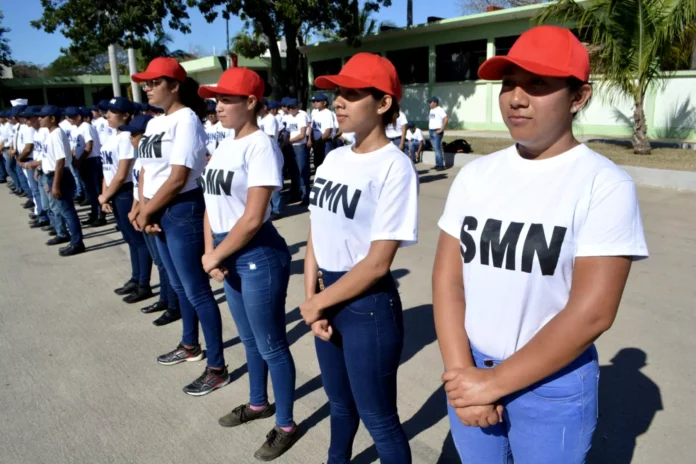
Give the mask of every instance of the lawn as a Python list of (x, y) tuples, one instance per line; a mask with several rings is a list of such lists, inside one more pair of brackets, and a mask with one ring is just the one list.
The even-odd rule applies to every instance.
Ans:
[[(635, 155), (631, 148), (611, 143), (593, 142), (586, 144), (592, 149), (614, 161), (616, 164), (647, 167), (652, 168), (691, 171), (696, 171), (696, 150), (669, 148), (653, 148), (651, 155)], [(509, 139), (495, 138), (470, 137), (465, 139), (471, 144), (474, 153), (483, 155), (492, 153), (510, 146), (513, 142)], [(457, 136), (445, 137), (445, 142), (449, 142), (457, 138), (463, 138)]]

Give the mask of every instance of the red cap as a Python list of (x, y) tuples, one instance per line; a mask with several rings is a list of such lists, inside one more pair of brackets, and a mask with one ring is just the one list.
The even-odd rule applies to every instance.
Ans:
[(338, 75), (321, 76), (315, 79), (315, 86), (320, 89), (333, 89), (339, 86), (352, 89), (375, 88), (395, 97), (397, 101), (401, 99), (402, 93), (400, 81), (396, 69), (389, 60), (378, 55), (363, 52), (355, 55), (348, 60)]
[(214, 98), (220, 94), (226, 95), (247, 96), (253, 95), (260, 101), (262, 100), (265, 87), (265, 83), (259, 75), (253, 71), (247, 68), (228, 68), (221, 76), (216, 86), (200, 86), (197, 93), (203, 98)]
[(139, 83), (140, 82), (163, 77), (169, 77), (183, 83), (187, 79), (187, 74), (185, 70), (174, 58), (159, 57), (152, 60), (147, 67), (146, 71), (132, 75), (132, 80)]
[(507, 66), (514, 64), (531, 73), (542, 76), (565, 78), (574, 77), (584, 82), (588, 82), (590, 74), (590, 64), (589, 53), (585, 47), (570, 30), (555, 26), (546, 26), (535, 27), (523, 33), (515, 42), (507, 56), (499, 56), (488, 59), (479, 67), (478, 74), (481, 79), (490, 80), (500, 80)]

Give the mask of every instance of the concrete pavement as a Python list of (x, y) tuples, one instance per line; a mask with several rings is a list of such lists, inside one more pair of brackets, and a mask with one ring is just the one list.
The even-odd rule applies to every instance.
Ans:
[[(89, 252), (72, 258), (59, 258), (56, 249), (45, 247), (46, 233), (27, 229), (27, 215), (19, 200), (0, 187), (0, 395), (0, 464), (66, 463), (254, 463), (253, 454), (274, 422), (270, 419), (231, 430), (217, 426), (217, 418), (248, 399), (248, 384), (244, 355), (219, 284), (214, 285), (223, 317), (226, 361), (235, 380), (231, 385), (202, 398), (187, 397), (180, 389), (202, 372), (205, 362), (166, 367), (157, 364), (154, 357), (174, 347), (180, 338), (180, 322), (156, 329), (138, 307), (126, 305), (111, 291), (130, 277), (127, 249), (112, 226), (85, 231)], [(693, 310), (696, 274), (696, 194), (667, 190), (639, 188), (651, 259), (635, 263), (616, 324), (598, 343), (602, 367), (600, 424), (590, 462), (606, 464), (691, 463), (696, 452), (694, 392), (696, 314)], [(415, 463), (457, 462), (449, 433), (440, 381), (441, 362), (432, 324), (430, 277), (438, 230), (435, 226), (456, 169), (443, 173), (421, 172), (420, 244), (400, 251), (393, 266), (405, 307), (406, 344), (399, 376), (399, 409), (411, 442)], [(289, 337), (297, 368), (297, 397), (295, 417), (305, 434), (277, 463), (325, 463), (329, 432), (328, 407), (320, 381), (313, 340), (295, 308), (303, 301), (302, 270), (308, 224), (307, 212), (290, 208), (290, 215), (276, 223), (294, 253), (287, 308)], [(361, 426), (354, 448), (357, 463), (378, 462), (369, 436)]]

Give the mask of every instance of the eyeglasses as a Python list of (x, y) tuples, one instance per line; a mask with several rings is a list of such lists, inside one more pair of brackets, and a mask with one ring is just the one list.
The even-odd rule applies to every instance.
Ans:
[(153, 80), (142, 81), (141, 86), (144, 90), (149, 89), (147, 88), (152, 89), (160, 85), (164, 80), (162, 79), (151, 79)]

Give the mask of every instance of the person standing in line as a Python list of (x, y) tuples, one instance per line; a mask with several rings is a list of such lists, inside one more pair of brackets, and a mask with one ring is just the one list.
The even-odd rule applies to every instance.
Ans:
[(27, 104), (16, 104), (11, 111), (11, 118), (13, 122), (11, 136), (10, 147), (8, 153), (12, 160), (12, 166), (18, 181), (20, 191), (17, 195), (22, 198), (26, 198), (31, 199), (31, 191), (27, 180), (20, 165), (19, 154), (17, 149), (20, 130), (23, 124), (24, 119), (20, 117), (21, 113), (27, 108)]
[(421, 130), (414, 125), (416, 124), (410, 121), (407, 125), (406, 138), (409, 157), (415, 163), (420, 163), (422, 158), (422, 152), (424, 143), (424, 139)]
[(12, 182), (10, 187), (11, 193), (16, 194), (21, 190), (20, 187), (15, 168), (16, 161), (8, 154), (12, 143), (13, 125), (13, 120), (11, 116), (11, 112), (8, 110), (3, 113), (3, 121), (0, 127), (0, 142), (1, 152), (3, 157), (2, 161), (4, 164), (6, 173), (10, 178)]
[[(399, 247), (417, 244), (418, 222), (418, 176), (411, 162), (386, 136), (385, 129), (398, 111), (402, 90), (396, 70), (389, 60), (370, 53), (358, 53), (347, 62), (338, 75), (317, 77), (314, 84), (321, 89), (339, 88), (334, 103), (340, 130), (356, 133), (356, 145), (334, 149), (317, 170), (310, 200), (310, 228), (305, 259), (305, 301), (300, 307), (303, 320), (312, 326), (323, 385), (329, 399), (331, 414), (331, 440), (328, 452), (330, 464), (348, 464), (351, 458), (353, 441), (361, 419), (373, 439), (381, 462), (385, 464), (409, 464), (412, 460), (409, 444), (399, 418), (397, 406), (397, 373), (404, 340), (402, 305), (390, 268)], [(343, 186), (337, 193), (332, 186)]]
[[(70, 256), (84, 252), (85, 248), (79, 219), (72, 199), (74, 194), (75, 182), (66, 166), (73, 161), (67, 136), (58, 126), (61, 114), (58, 106), (48, 105), (42, 108), (39, 114), (40, 125), (49, 131), (46, 141), (46, 146), (42, 153), (42, 169), (46, 175), (49, 200), (52, 204), (51, 208), (57, 220), (62, 219), (67, 226), (70, 236), (70, 244), (59, 250), (60, 256)], [(60, 243), (60, 234), (53, 238), (58, 240), (55, 244)]]
[(313, 111), (311, 126), (312, 128), (311, 133), (310, 146), (314, 151), (314, 161), (315, 169), (321, 165), (326, 155), (335, 148), (333, 140), (333, 135), (336, 128), (334, 125), (334, 119), (331, 110), (328, 108), (329, 104), (328, 97), (322, 93), (318, 93), (312, 99), (313, 105), (317, 105)]
[(439, 171), (446, 170), (442, 148), (443, 135), (448, 122), (448, 117), (444, 110), (439, 105), (439, 98), (435, 96), (428, 99), (427, 101), (430, 107), (429, 116), (429, 135), (431, 143), (435, 152), (436, 163), (435, 170)]
[[(279, 106), (278, 102), (270, 101), (261, 112), (262, 118), (259, 128), (271, 138), (276, 145), (280, 147), (279, 141), (279, 137), (282, 131), (281, 126), (278, 120), (277, 114)], [(271, 197), (271, 214), (270, 218), (272, 221), (280, 218), (282, 213), (282, 195), (283, 183), (280, 188), (274, 191)]]
[(397, 116), (395, 113), (395, 119), (386, 127), (386, 135), (392, 142), (396, 146), (403, 152), (406, 153), (405, 147), (407, 126), (408, 122), (406, 115), (400, 110)]
[(33, 160), (34, 139), (36, 131), (29, 123), (29, 114), (33, 114), (40, 109), (40, 107), (28, 106), (20, 115), (21, 124), (17, 136), (17, 162), (27, 182), (30, 192), (29, 200), (22, 207), (26, 209), (33, 210), (36, 214), (36, 204), (40, 203), (39, 186), (34, 177), (33, 171), (26, 166)]
[(85, 142), (83, 134), (77, 130), (82, 118), (80, 109), (76, 106), (65, 107), (62, 113), (64, 118), (58, 126), (65, 132), (68, 137), (73, 157), (73, 162), (69, 169), (76, 183), (75, 202), (82, 206), (86, 206), (88, 203), (85, 197), (84, 187), (84, 183), (77, 168), (77, 164), (85, 149)]
[(175, 349), (158, 357), (157, 361), (163, 365), (173, 365), (185, 362), (196, 362), (204, 359), (198, 336), (198, 322), (202, 326), (207, 348), (207, 365), (202, 375), (183, 389), (185, 393), (195, 396), (205, 395), (228, 384), (231, 380), (224, 361), (221, 316), (207, 276), (201, 266), (201, 259), (205, 250), (203, 227), (205, 208), (203, 193), (196, 182), (206, 165), (206, 135), (200, 120), (206, 110), (204, 100), (198, 96), (198, 83), (187, 75), (183, 67), (174, 58), (154, 58), (144, 72), (133, 75), (132, 80), (143, 85), (150, 103), (165, 110), (165, 114), (150, 121), (138, 147), (141, 170), (139, 181), (141, 205), (134, 219), (140, 230), (156, 235), (157, 246), (172, 286), (178, 295), (183, 324), (183, 334), (180, 342)]
[(25, 171), (22, 166), (32, 155), (34, 130), (27, 126), (25, 112), (29, 107), (25, 105), (21, 105), (14, 108), (22, 108), (15, 115), (17, 122), (16, 128), (14, 133), (13, 148), (13, 155), (16, 160), (16, 171), (23, 190), (26, 194), (27, 201), (21, 206), (27, 210), (34, 208), (34, 190), (29, 182)]
[(103, 210), (113, 213), (124, 240), (128, 245), (131, 265), (131, 277), (125, 284), (114, 291), (117, 295), (123, 296), (123, 301), (130, 304), (150, 298), (152, 294), (150, 283), (152, 260), (141, 232), (134, 229), (128, 218), (133, 202), (132, 165), (136, 154), (130, 141), (130, 132), (118, 131), (119, 127), (127, 125), (130, 121), (135, 110), (134, 102), (122, 97), (115, 97), (108, 103), (107, 120), (111, 128), (117, 130), (117, 134), (110, 137), (101, 149), (103, 176), (102, 193), (97, 198)]
[(100, 143), (100, 146), (104, 146), (109, 137), (116, 132), (109, 126), (108, 122), (105, 117), (108, 111), (109, 100), (103, 100), (99, 102), (98, 107), (100, 111), (100, 117), (92, 122), (97, 130)]
[[(286, 335), (285, 306), (290, 273), (291, 256), (286, 243), (269, 220), (270, 210), (269, 203), (273, 192), (282, 187), (282, 155), (276, 143), (257, 126), (257, 117), (262, 110), (264, 83), (258, 74), (246, 68), (232, 68), (224, 72), (216, 87), (201, 87), (198, 94), (206, 98), (217, 98), (217, 112), (224, 127), (235, 131), (238, 137), (222, 140), (203, 174), (206, 206), (205, 227), (206, 252), (202, 259), (203, 269), (217, 280), (223, 282), (229, 308), (245, 349), (249, 374), (250, 399), (219, 420), (220, 425), (232, 427), (276, 414), (276, 426), (267, 434), (265, 443), (256, 451), (255, 458), (264, 461), (276, 459), (288, 450), (300, 435), (293, 419), (293, 409), (296, 372)], [(275, 408), (268, 403), (267, 387), (269, 371), (272, 379), (275, 399)]]
[(33, 131), (32, 140), (33, 140), (31, 158), (21, 164), (22, 169), (24, 169), (31, 181), (32, 190), (34, 195), (35, 211), (35, 218), (29, 222), (30, 228), (42, 228), (50, 225), (48, 210), (49, 206), (45, 192), (42, 194), (38, 169), (41, 165), (40, 150), (36, 142), (39, 135), (39, 131), (41, 130), (38, 117), (41, 107), (35, 106), (30, 106), (25, 110), (24, 114), (27, 126)]
[[(141, 232), (137, 232), (142, 234), (153, 262), (158, 269), (160, 285), (160, 292), (158, 301), (141, 309), (142, 314), (149, 314), (162, 311), (165, 312), (152, 322), (154, 326), (163, 326), (181, 319), (181, 315), (177, 296), (169, 281), (166, 270), (158, 251), (155, 236)], [(129, 132), (131, 144), (136, 151), (149, 122), (154, 116), (147, 114), (142, 114), (134, 117), (128, 125), (119, 126), (119, 130), (123, 132)], [(141, 170), (140, 161), (136, 157), (132, 169), (133, 191), (133, 202), (128, 217), (129, 222), (137, 230), (136, 218), (140, 207), (139, 194), (139, 178)]]
[(441, 230), (433, 272), (433, 303), (435, 324), (445, 370), (442, 379), (447, 396), (452, 436), (462, 462), (513, 462), (523, 464), (585, 464), (597, 421), (599, 368), (595, 340), (613, 325), (633, 260), (648, 257), (635, 184), (622, 169), (578, 141), (573, 134), (573, 119), (591, 100), (589, 52), (570, 30), (554, 26), (539, 26), (522, 33), (506, 56), (493, 57), (482, 64), (478, 73), (481, 79), (502, 81), (499, 102), (501, 114), (515, 145), (476, 160), (463, 167), (452, 185), (439, 225)]
[(8, 131), (6, 126), (7, 122), (7, 114), (4, 110), (0, 114), (0, 184), (6, 184), (9, 174), (6, 169), (5, 153), (6, 149), (5, 148), (9, 142), (9, 137), (11, 133)]
[(84, 144), (80, 154), (76, 162), (76, 168), (79, 172), (85, 188), (86, 199), (90, 206), (90, 212), (85, 220), (81, 221), (83, 226), (92, 227), (101, 227), (106, 225), (105, 215), (99, 203), (98, 198), (102, 190), (103, 175), (101, 159), (101, 146), (97, 130), (90, 121), (92, 114), (87, 108), (80, 108), (80, 115), (70, 119), (71, 123), (77, 127), (76, 131)]
[(217, 147), (222, 140), (228, 137), (234, 138), (235, 134), (234, 129), (227, 129), (219, 122), (216, 112), (216, 102), (207, 99), (206, 103), (207, 107), (206, 116), (204, 127), (207, 139), (207, 148), (208, 152), (207, 159), (209, 160)]
[(299, 114), (298, 104), (296, 99), (287, 99), (286, 102), (289, 112), (283, 118), (287, 139), (285, 142), (286, 149), (290, 150), (293, 155), (288, 158), (293, 162), (289, 167), (291, 182), (291, 202), (301, 201), (303, 206), (307, 206), (309, 201), (310, 177), (309, 156), (307, 148), (307, 121), (304, 115)]

